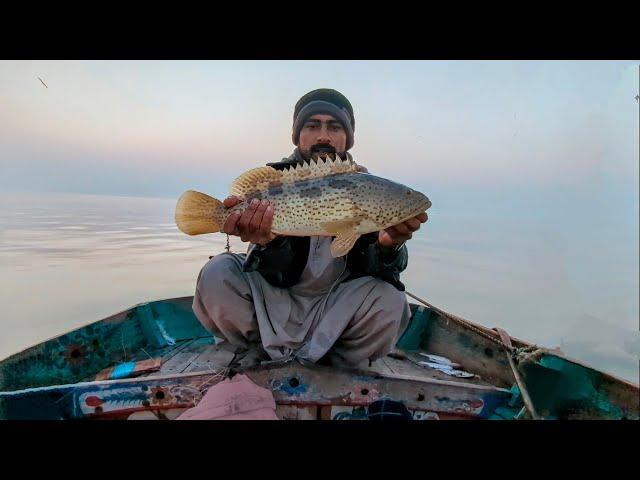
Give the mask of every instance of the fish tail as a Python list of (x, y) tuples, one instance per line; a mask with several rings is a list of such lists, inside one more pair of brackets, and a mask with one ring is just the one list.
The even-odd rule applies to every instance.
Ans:
[(208, 233), (215, 233), (221, 230), (224, 220), (226, 208), (222, 202), (217, 199), (200, 192), (189, 190), (182, 194), (177, 203), (175, 213), (175, 221), (178, 228), (183, 232), (189, 235), (196, 235)]

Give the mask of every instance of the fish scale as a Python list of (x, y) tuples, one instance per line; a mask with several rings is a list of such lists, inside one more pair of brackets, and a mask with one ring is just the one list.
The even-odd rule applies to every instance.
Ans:
[(349, 155), (346, 159), (325, 157), (284, 170), (277, 170), (270, 167), (260, 167), (244, 173), (231, 184), (230, 193), (241, 199), (240, 203), (228, 210), (220, 201), (201, 192), (187, 191), (179, 199), (176, 207), (175, 220), (181, 231), (190, 235), (219, 232), (228, 216), (235, 212), (243, 212), (249, 205), (252, 199), (268, 200), (273, 208), (272, 232), (277, 235), (300, 236), (334, 236), (330, 251), (334, 257), (345, 255), (353, 246), (359, 236), (394, 226), (427, 210), (432, 204), (425, 195), (406, 186), (387, 179), (357, 171), (356, 164)]

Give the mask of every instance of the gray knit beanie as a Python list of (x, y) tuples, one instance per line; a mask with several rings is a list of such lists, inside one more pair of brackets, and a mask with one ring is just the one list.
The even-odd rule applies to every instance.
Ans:
[(295, 145), (298, 145), (300, 132), (306, 120), (312, 116), (318, 114), (327, 114), (331, 115), (341, 122), (345, 129), (347, 138), (346, 145), (346, 151), (353, 147), (354, 139), (355, 120), (352, 106), (346, 97), (336, 90), (330, 89), (318, 89), (305, 94), (296, 104), (294, 109), (293, 122), (292, 140)]

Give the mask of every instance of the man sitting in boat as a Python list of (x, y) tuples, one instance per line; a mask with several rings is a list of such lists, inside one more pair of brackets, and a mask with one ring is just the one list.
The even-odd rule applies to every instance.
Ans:
[[(253, 204), (243, 213), (228, 218), (222, 231), (251, 243), (247, 254), (224, 253), (214, 256), (202, 269), (198, 277), (193, 309), (200, 322), (216, 335), (239, 347), (261, 342), (266, 353), (274, 360), (295, 357), (301, 360), (339, 366), (353, 366), (382, 357), (390, 352), (409, 321), (410, 311), (399, 275), (407, 266), (408, 253), (405, 243), (427, 218), (426, 212), (388, 229), (361, 236), (347, 256), (333, 258), (330, 251), (331, 237), (307, 237), (275, 236), (271, 231), (273, 212), (266, 200)], [(329, 88), (306, 93), (294, 107), (292, 142), (297, 146), (291, 156), (268, 166), (279, 169), (309, 161), (318, 153), (331, 152), (344, 157), (353, 146), (355, 121), (351, 103), (340, 93)], [(228, 208), (238, 204), (239, 198), (229, 197), (223, 202)], [(360, 171), (367, 172), (366, 168), (359, 166)]]

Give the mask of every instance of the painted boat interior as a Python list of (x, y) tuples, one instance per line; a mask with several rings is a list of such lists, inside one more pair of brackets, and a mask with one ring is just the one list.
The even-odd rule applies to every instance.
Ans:
[[(371, 402), (385, 398), (402, 401), (415, 419), (503, 419), (528, 418), (504, 349), (494, 340), (498, 334), (484, 326), (456, 321), (439, 310), (412, 304), (412, 320), (398, 342), (398, 353), (352, 370), (288, 362), (266, 362), (259, 349), (241, 351), (213, 336), (201, 326), (191, 310), (192, 296), (145, 303), (29, 348), (0, 362), (0, 419), (173, 419), (198, 402), (207, 389), (227, 376), (242, 372), (258, 384), (273, 391), (279, 418), (290, 420), (313, 419), (365, 419)], [(590, 368), (555, 352), (512, 338), (512, 344), (524, 354), (519, 367), (537, 411), (546, 419), (568, 418), (639, 419), (640, 405), (638, 386)], [(460, 378), (432, 368), (418, 365), (426, 353), (444, 357), (460, 365), (457, 369), (474, 374), (473, 378)], [(158, 368), (142, 369), (142, 362), (154, 366)]]

